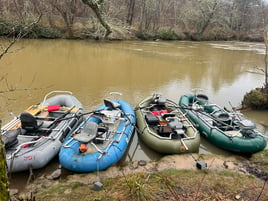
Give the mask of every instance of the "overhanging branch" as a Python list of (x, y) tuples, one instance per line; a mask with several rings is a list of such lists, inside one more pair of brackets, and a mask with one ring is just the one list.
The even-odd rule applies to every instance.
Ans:
[(27, 26), (24, 27), (15, 37), (15, 34), (11, 40), (10, 39), (8, 45), (6, 46), (7, 47), (1, 46), (2, 51), (0, 55), (0, 58), (1, 60), (3, 56), (8, 53), (11, 47), (20, 39), (24, 37), (32, 30), (35, 25), (39, 23), (40, 20), (42, 15), (38, 15), (40, 16), (33, 22)]

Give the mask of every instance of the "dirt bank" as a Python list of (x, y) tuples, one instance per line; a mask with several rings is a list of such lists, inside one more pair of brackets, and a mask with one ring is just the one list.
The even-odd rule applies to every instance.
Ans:
[[(265, 200), (268, 196), (267, 184), (262, 190), (262, 185), (267, 183), (268, 173), (266, 170), (259, 168), (259, 164), (242, 157), (237, 156), (227, 157), (222, 156), (189, 154), (190, 155), (177, 155), (165, 156), (159, 161), (153, 161), (149, 162), (143, 161), (135, 161), (124, 166), (114, 166), (105, 171), (98, 173), (78, 174), (74, 174), (63, 177), (65, 169), (62, 169), (62, 176), (57, 179), (52, 179), (50, 175), (44, 175), (27, 186), (24, 192), (18, 193), (14, 193), (13, 200), (26, 199), (30, 197), (45, 200), (79, 200), (88, 196), (93, 196), (95, 200), (104, 200), (97, 197), (107, 197), (107, 191), (114, 188), (112, 184), (116, 182), (116, 187), (121, 195), (111, 195), (109, 200), (124, 200), (126, 196), (135, 197), (136, 187), (141, 191), (142, 186), (146, 184), (147, 180), (141, 181), (140, 175), (144, 175), (144, 177), (151, 177), (147, 175), (158, 175), (158, 179), (169, 178), (175, 185), (166, 190), (166, 194), (172, 193), (172, 189), (179, 187), (176, 185), (184, 186), (186, 195), (190, 196), (197, 191), (193, 189), (189, 190), (189, 186), (188, 179), (196, 185), (202, 180), (202, 177), (208, 177), (209, 183), (207, 187), (211, 185), (211, 190), (215, 191), (214, 187), (219, 183), (217, 178), (222, 177), (222, 183), (221, 184), (223, 189), (227, 188), (226, 193), (220, 193), (223, 198), (227, 198), (229, 194), (237, 192), (237, 196), (234, 200), (240, 200), (241, 194), (239, 192), (245, 190), (243, 184), (238, 190), (232, 191), (238, 187), (236, 182), (247, 183), (258, 189), (255, 193), (249, 195), (245, 193), (243, 201), (252, 199), (256, 200), (256, 197), (262, 197), (258, 200)], [(201, 161), (201, 164), (207, 164), (206, 168), (202, 170), (195, 165), (199, 164), (195, 161)], [(163, 177), (159, 176), (171, 171), (175, 171), (171, 174)], [(100, 191), (95, 191), (91, 189), (97, 185)], [(154, 197), (147, 189), (144, 193)], [(160, 184), (163, 185), (162, 181), (154, 188), (158, 188)], [(184, 184), (177, 184), (182, 181), (185, 180)], [(181, 178), (178, 182), (176, 178)], [(117, 196), (121, 197), (121, 199), (117, 199)], [(230, 179), (225, 181), (226, 177)], [(139, 182), (143, 185), (139, 186)], [(160, 188), (167, 187), (166, 185)], [(260, 156), (255, 158), (261, 158)], [(142, 198), (141, 200), (147, 200)], [(176, 174), (177, 176), (173, 178)], [(178, 200), (174, 198), (173, 200)]]

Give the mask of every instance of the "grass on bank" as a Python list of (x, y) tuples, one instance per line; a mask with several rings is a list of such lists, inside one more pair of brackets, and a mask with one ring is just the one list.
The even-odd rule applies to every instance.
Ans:
[(251, 163), (258, 166), (258, 168), (262, 171), (268, 172), (268, 149), (267, 149), (263, 151), (252, 155), (252, 157), (250, 159), (250, 163)]
[(99, 191), (94, 191), (92, 188), (93, 185), (86, 185), (79, 182), (75, 182), (68, 184), (63, 181), (59, 183), (42, 190), (35, 195), (36, 200), (51, 201), (67, 201), (71, 200), (96, 201), (101, 201), (126, 200), (130, 201), (157, 200), (168, 200), (172, 201), (183, 200), (252, 200), (268, 200), (268, 184), (254, 177), (235, 173), (228, 170), (218, 171), (207, 170), (203, 171), (177, 170), (170, 169), (162, 172), (150, 173), (139, 173), (131, 175), (106, 179), (102, 181), (103, 185), (103, 189)]

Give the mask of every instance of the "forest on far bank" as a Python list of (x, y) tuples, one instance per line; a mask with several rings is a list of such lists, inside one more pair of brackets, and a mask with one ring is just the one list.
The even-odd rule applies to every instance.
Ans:
[(262, 41), (268, 25), (268, 5), (266, 0), (108, 0), (35, 0), (0, 0), (0, 36), (12, 37), (24, 31), (26, 26), (39, 19), (38, 23), (25, 36), (29, 38), (58, 38), (99, 39), (103, 38), (124, 40), (137, 38), (145, 40), (154, 40), (158, 39), (167, 40), (230, 40), (253, 41)]

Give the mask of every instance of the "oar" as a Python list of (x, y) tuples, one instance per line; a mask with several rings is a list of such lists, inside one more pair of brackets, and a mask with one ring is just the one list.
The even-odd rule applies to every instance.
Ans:
[[(224, 125), (234, 129), (236, 129), (235, 127), (225, 123), (225, 122), (222, 121), (218, 119), (212, 117), (212, 116), (198, 110), (195, 110), (191, 108), (187, 107), (182, 107), (178, 106), (178, 108), (183, 109), (189, 110), (193, 110), (202, 114), (203, 115), (208, 117), (211, 118), (211, 119), (221, 123)], [(258, 131), (258, 135), (259, 135), (265, 138), (268, 138), (268, 136), (265, 135), (259, 132)], [(240, 117), (239, 119), (241, 120)]]
[(94, 113), (97, 113), (103, 110), (104, 109), (99, 109), (101, 110), (95, 110), (84, 113), (78, 114), (80, 115), (75, 115), (71, 117), (65, 117), (67, 118), (62, 117), (62, 118), (57, 120), (57, 121), (68, 120), (74, 118), (83, 116)]
[(229, 103), (232, 109), (232, 111), (234, 114), (238, 114), (236, 115), (239, 119), (240, 120), (241, 120), (240, 115), (237, 113), (237, 109), (234, 107), (233, 106), (229, 100)]
[(60, 116), (53, 121), (49, 126), (48, 128), (50, 129), (48, 130), (52, 129), (53, 126), (58, 122), (63, 120), (63, 118), (71, 112), (74, 107), (75, 109), (75, 106), (72, 106), (72, 107)]
[(268, 139), (268, 136), (265, 135), (261, 133), (258, 133), (259, 135), (263, 137)]
[(190, 110), (195, 111), (199, 113), (212, 119), (213, 120), (223, 124), (224, 125), (234, 129), (237, 129), (235, 127), (226, 123), (225, 122), (215, 118), (214, 117), (199, 110), (193, 109), (194, 108), (184, 107), (176, 106), (176, 108)]

